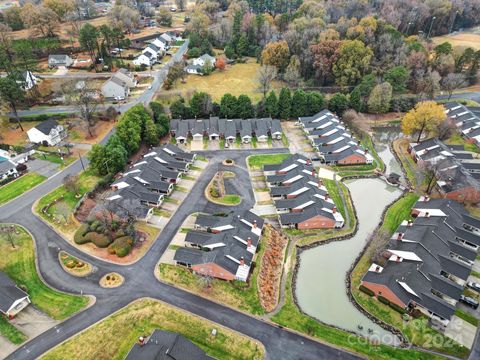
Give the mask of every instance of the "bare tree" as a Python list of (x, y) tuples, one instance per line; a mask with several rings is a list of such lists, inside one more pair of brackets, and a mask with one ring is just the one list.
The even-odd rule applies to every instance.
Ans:
[(262, 93), (265, 99), (266, 95), (270, 89), (272, 81), (277, 77), (277, 71), (275, 67), (273, 66), (267, 65), (263, 65), (259, 70), (257, 76), (258, 87), (258, 91)]
[(451, 137), (457, 130), (455, 125), (452, 120), (448, 118), (444, 121), (440, 123), (436, 129), (436, 133), (438, 138), (441, 140), (445, 140)]
[(459, 88), (466, 83), (466, 79), (464, 75), (459, 73), (450, 73), (443, 79), (441, 83), (442, 87), (448, 94), (448, 99), (449, 101), (454, 91)]
[(421, 161), (416, 169), (419, 170), (415, 173), (416, 177), (416, 181), (418, 185), (419, 192), (421, 187), (423, 184), (425, 187), (425, 193), (430, 194), (436, 182), (437, 176), (438, 163), (434, 162), (426, 161)]
[(204, 274), (199, 274), (197, 280), (202, 287), (202, 288), (204, 291), (208, 291), (210, 289), (213, 282), (213, 278), (210, 274), (206, 273)]
[(16, 229), (14, 225), (8, 225), (0, 227), (0, 233), (4, 234), (7, 241), (11, 244), (12, 248), (15, 248), (15, 243), (14, 243), (16, 231)]
[(80, 117), (86, 126), (87, 129), (90, 136), (93, 137), (92, 128), (95, 126), (96, 120), (94, 116), (102, 102), (100, 95), (97, 90), (92, 87), (87, 81), (80, 85), (77, 80), (73, 80), (63, 85), (63, 90), (67, 103), (74, 105), (80, 110)]
[(75, 193), (75, 195), (78, 195), (80, 191), (79, 176), (77, 175), (66, 175), (63, 180), (63, 184), (66, 190), (70, 192)]

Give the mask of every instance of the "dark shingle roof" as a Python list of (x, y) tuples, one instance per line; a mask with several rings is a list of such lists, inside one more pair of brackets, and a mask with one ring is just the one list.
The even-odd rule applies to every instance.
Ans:
[(36, 126), (35, 127), (36, 129), (40, 131), (46, 135), (49, 135), (51, 130), (55, 128), (59, 125), (57, 121), (53, 120), (48, 120), (42, 122)]
[(15, 283), (4, 273), (0, 271), (0, 312), (6, 313), (17, 300), (27, 297), (29, 295), (17, 287)]
[(155, 330), (148, 340), (144, 345), (135, 344), (125, 359), (130, 360), (135, 360), (139, 359), (146, 360), (189, 360), (193, 359), (198, 360), (209, 360), (214, 359), (207, 355), (204, 351), (182, 335), (162, 330)]

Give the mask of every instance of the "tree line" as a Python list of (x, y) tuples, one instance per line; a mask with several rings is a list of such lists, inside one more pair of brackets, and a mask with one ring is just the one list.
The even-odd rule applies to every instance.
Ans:
[(100, 175), (114, 174), (124, 169), (129, 157), (139, 149), (142, 142), (150, 146), (157, 145), (161, 137), (165, 136), (169, 131), (169, 118), (164, 112), (163, 106), (156, 102), (151, 102), (148, 109), (141, 104), (137, 104), (124, 113), (119, 120), (115, 134), (111, 136), (105, 145), (97, 144), (93, 146), (91, 151), (88, 156), (91, 168)]

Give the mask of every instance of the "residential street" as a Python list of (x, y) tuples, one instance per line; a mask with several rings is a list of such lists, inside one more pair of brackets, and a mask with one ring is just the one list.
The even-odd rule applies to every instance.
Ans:
[[(0, 208), (0, 221), (17, 223), (27, 228), (36, 240), (39, 269), (45, 281), (51, 286), (59, 290), (73, 293), (96, 296), (96, 301), (94, 305), (30, 341), (11, 355), (8, 359), (31, 359), (36, 358), (56, 345), (136, 299), (143, 297), (155, 298), (189, 311), (257, 339), (265, 345), (269, 359), (298, 359), (298, 354), (302, 353), (302, 359), (343, 359), (356, 358), (355, 356), (288, 331), (165, 284), (158, 282), (154, 275), (154, 270), (160, 257), (186, 217), (194, 211), (230, 211), (232, 207), (226, 208), (208, 203), (204, 196), (204, 189), (225, 158), (233, 158), (236, 164), (246, 171), (239, 171), (239, 181), (245, 184), (244, 201), (236, 208), (250, 208), (254, 202), (253, 193), (246, 169), (245, 158), (251, 154), (279, 152), (287, 149), (267, 149), (265, 150), (227, 151), (205, 152), (205, 156), (210, 159), (210, 164), (200, 177), (189, 195), (189, 201), (185, 201), (180, 207), (146, 255), (135, 264), (126, 266), (111, 264), (86, 255), (68, 243), (31, 212), (33, 202), (61, 184), (63, 177), (68, 174), (80, 172), (81, 168), (79, 161), (29, 192)], [(58, 261), (58, 253), (62, 249), (90, 263), (98, 270), (86, 278), (71, 277), (63, 270)], [(99, 279), (107, 273), (112, 271), (120, 273), (125, 278), (125, 282), (121, 287), (114, 289), (101, 288), (98, 284)]]
[[(145, 90), (140, 96), (127, 102), (124, 104), (114, 105), (115, 108), (122, 113), (138, 103), (143, 103), (146, 105), (152, 100), (156, 91), (161, 87), (170, 67), (181, 59), (188, 49), (189, 40), (186, 40), (185, 43), (180, 46), (178, 50), (164, 66), (161, 70), (153, 71), (152, 74), (154, 78), (150, 89)], [(75, 106), (55, 106), (51, 107), (44, 107), (35, 109), (18, 111), (18, 116), (36, 115), (58, 113), (74, 113), (78, 111)], [(111, 105), (104, 105), (100, 110), (108, 108)], [(86, 76), (90, 78), (94, 76)], [(70, 75), (63, 75), (68, 77)], [(100, 72), (100, 76), (102, 76)]]

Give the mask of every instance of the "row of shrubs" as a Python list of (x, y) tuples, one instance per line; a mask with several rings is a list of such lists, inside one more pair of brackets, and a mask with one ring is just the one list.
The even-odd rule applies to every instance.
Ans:
[(91, 242), (100, 248), (108, 248), (108, 252), (119, 257), (123, 257), (129, 254), (132, 249), (134, 241), (132, 237), (126, 235), (122, 229), (117, 230), (111, 237), (106, 234), (108, 230), (98, 221), (93, 221), (95, 222), (82, 224), (75, 234), (74, 239), (75, 243), (81, 245)]
[[(377, 295), (377, 299), (382, 303), (389, 306), (396, 311), (404, 315), (407, 311), (403, 308), (394, 303), (391, 302), (386, 298), (380, 295)], [(374, 296), (375, 295), (373, 291), (363, 285), (360, 285), (359, 289), (366, 294), (370, 296)]]

